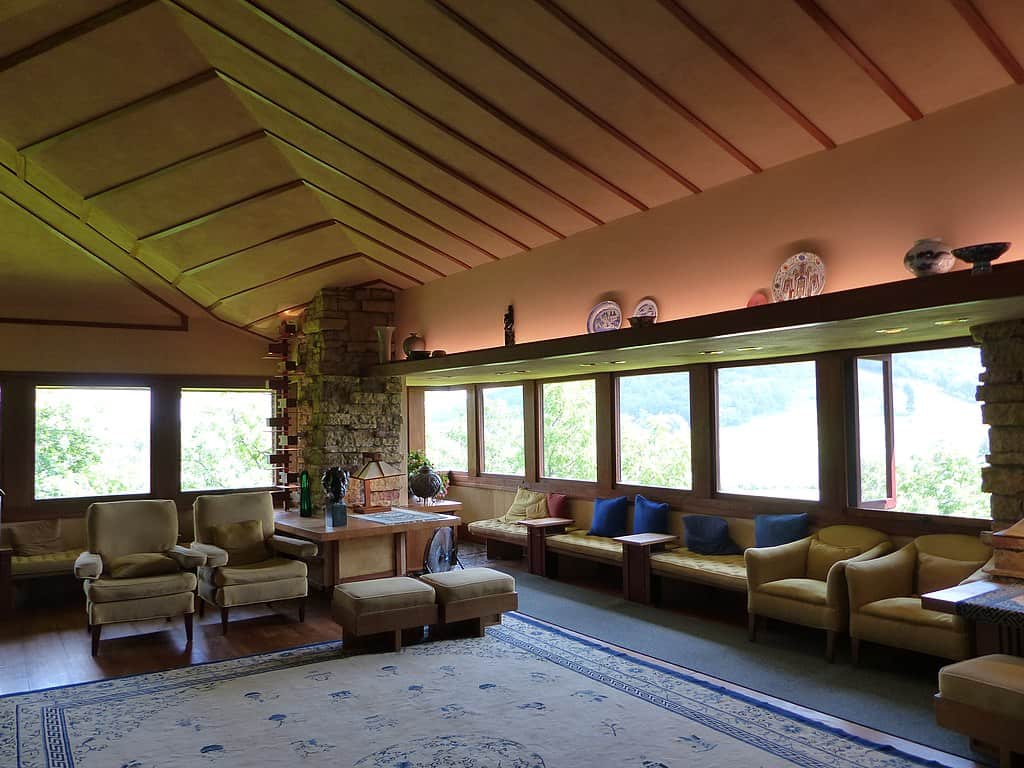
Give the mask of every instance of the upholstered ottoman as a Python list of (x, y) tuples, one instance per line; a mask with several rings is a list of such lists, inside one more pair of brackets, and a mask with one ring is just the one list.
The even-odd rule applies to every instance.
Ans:
[(935, 697), (936, 720), (940, 725), (967, 735), (973, 740), (999, 748), (1000, 766), (1016, 765), (1011, 756), (1024, 754), (1024, 657), (996, 654), (966, 660), (943, 667), (939, 673), (939, 692)]
[(435, 590), (439, 612), (439, 634), (443, 634), (452, 625), (470, 621), (477, 636), (483, 636), (485, 626), (501, 622), (502, 611), (518, 609), (518, 600), (513, 577), (490, 568), (470, 568), (439, 573), (427, 573), (420, 578)]
[(332, 603), (332, 610), (335, 621), (343, 627), (345, 641), (376, 634), (389, 633), (392, 648), (396, 651), (401, 649), (404, 630), (415, 630), (421, 638), (423, 625), (434, 625), (438, 619), (438, 610), (435, 600), (435, 591), (431, 586), (416, 579), (405, 577), (388, 578), (342, 584), (335, 587)]

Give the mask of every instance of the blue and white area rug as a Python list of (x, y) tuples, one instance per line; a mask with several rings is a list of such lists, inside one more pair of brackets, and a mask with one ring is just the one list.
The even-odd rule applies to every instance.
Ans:
[(339, 657), (339, 642), (149, 674), (15, 695), (0, 699), (0, 766), (7, 768), (159, 768), (251, 766), (326, 766), (350, 768), (692, 768), (804, 766), (808, 768), (904, 768), (935, 764), (909, 744), (872, 732), (851, 732), (836, 724), (784, 709), (762, 696), (515, 614), (507, 614), (503, 625), (488, 628), (487, 637), (426, 643), (394, 653)]

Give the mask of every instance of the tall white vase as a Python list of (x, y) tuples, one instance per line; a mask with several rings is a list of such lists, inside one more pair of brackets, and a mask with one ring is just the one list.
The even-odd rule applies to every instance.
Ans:
[(392, 340), (396, 327), (392, 326), (374, 326), (377, 335), (378, 349), (378, 358), (380, 365), (389, 362), (392, 358)]

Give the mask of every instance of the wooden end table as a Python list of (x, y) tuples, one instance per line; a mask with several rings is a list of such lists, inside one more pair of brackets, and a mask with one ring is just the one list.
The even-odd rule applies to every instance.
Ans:
[(996, 653), (1024, 656), (1024, 581), (1006, 579), (998, 581), (984, 580), (975, 581), (922, 595), (921, 602), (923, 608), (959, 616), (972, 623), (974, 651), (978, 656)]
[(644, 533), (617, 537), (613, 539), (623, 544), (623, 594), (626, 600), (649, 604), (651, 599), (650, 553), (664, 549), (666, 544), (676, 541), (677, 537), (665, 534)]
[(521, 525), (527, 527), (527, 556), (529, 573), (546, 577), (547, 572), (546, 557), (546, 537), (551, 534), (564, 533), (567, 527), (575, 522), (571, 519), (559, 518), (539, 518), (517, 521)]
[(0, 617), (13, 615), (14, 603), (13, 580), (11, 566), (11, 559), (13, 555), (13, 549), (6, 547), (0, 547)]

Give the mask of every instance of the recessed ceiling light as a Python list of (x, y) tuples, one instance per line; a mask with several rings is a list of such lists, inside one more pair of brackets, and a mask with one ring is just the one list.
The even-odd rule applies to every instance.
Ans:
[(897, 334), (907, 331), (909, 329), (906, 327), (897, 327), (893, 328), (876, 329), (878, 330), (874, 331), (879, 334), (884, 334), (888, 335)]
[(744, 352), (761, 350), (764, 348), (761, 346), (749, 346), (745, 347), (741, 347), (736, 349), (737, 352)]
[(624, 360), (611, 360), (613, 361), (608, 361), (608, 364), (612, 365), (623, 364), (627, 362)]
[(702, 355), (717, 355), (724, 354), (725, 350), (706, 350), (699, 353)]
[(593, 367), (597, 365), (597, 363), (595, 362), (586, 362), (584, 363), (580, 363), (579, 366), (582, 367)]
[(949, 319), (934, 321), (933, 325), (940, 326), (945, 326), (954, 324), (959, 323), (965, 323), (970, 321), (970, 318), (966, 317), (962, 317), (954, 319)]

